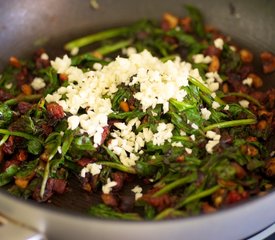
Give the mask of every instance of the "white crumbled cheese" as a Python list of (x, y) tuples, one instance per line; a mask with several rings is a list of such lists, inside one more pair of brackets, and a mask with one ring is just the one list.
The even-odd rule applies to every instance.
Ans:
[(213, 92), (217, 91), (219, 88), (219, 83), (217, 82), (213, 82), (208, 84), (208, 88)]
[(191, 140), (195, 141), (196, 139), (195, 135), (193, 134), (190, 136)]
[(137, 52), (137, 50), (133, 47), (128, 47), (130, 48), (123, 49), (122, 52), (124, 54), (128, 56), (128, 57), (132, 55), (132, 54), (136, 54)]
[(193, 153), (192, 152), (192, 149), (191, 148), (187, 148), (186, 146), (185, 151), (189, 154)]
[(79, 50), (79, 48), (78, 47), (74, 47), (70, 52), (70, 53), (72, 56), (76, 56), (78, 54)]
[(212, 95), (211, 96), (213, 99), (216, 98), (216, 93), (214, 92), (210, 94)]
[(236, 50), (236, 47), (231, 45), (230, 47), (229, 45), (230, 50), (234, 52), (236, 52), (237, 48)]
[[(7, 89), (11, 89), (13, 85), (12, 83), (8, 83), (6, 84), (5, 85), (6, 90)], [(1, 78), (0, 77), (0, 79), (1, 79)]]
[(180, 130), (180, 136), (186, 136), (186, 132), (182, 130)]
[(220, 107), (220, 104), (218, 102), (214, 101), (213, 100), (212, 107), (214, 109), (216, 109)]
[(80, 121), (80, 117), (75, 115), (68, 117), (67, 121), (68, 123), (68, 128), (73, 130), (77, 128), (79, 125)]
[(102, 68), (102, 64), (101, 64), (97, 62), (93, 64), (93, 68), (96, 70), (101, 70)]
[(153, 136), (153, 144), (156, 145), (163, 145), (166, 140), (170, 142), (173, 135), (172, 132), (174, 128), (174, 125), (170, 123), (167, 124), (163, 123), (159, 123), (157, 129), (157, 134), (156, 132)]
[(211, 79), (213, 81), (211, 82), (216, 81), (219, 83), (222, 83), (223, 81), (219, 74), (216, 72), (207, 72), (205, 75), (207, 79)]
[(42, 60), (49, 60), (49, 56), (45, 53), (42, 53), (40, 57)]
[(35, 90), (37, 91), (45, 87), (46, 85), (46, 84), (43, 78), (37, 77), (35, 77), (31, 83), (31, 87)]
[(222, 135), (220, 135), (215, 132), (210, 130), (211, 131), (207, 131), (206, 133), (206, 137), (210, 138), (208, 139), (216, 140), (220, 140), (221, 136)]
[(214, 46), (217, 48), (222, 50), (223, 49), (224, 41), (222, 38), (218, 38), (214, 40)]
[(58, 74), (65, 73), (69, 68), (71, 64), (71, 59), (66, 55), (64, 55), (62, 59), (58, 57), (53, 61), (51, 61), (51, 63), (52, 67), (56, 70)]
[(202, 108), (201, 110), (201, 114), (203, 119), (208, 120), (210, 118), (211, 112), (212, 111), (210, 111), (206, 108)]
[(213, 149), (218, 143), (219, 145), (219, 142), (221, 137), (222, 136), (213, 131), (207, 131), (206, 133), (206, 137), (212, 140), (209, 140), (205, 147), (206, 151), (211, 154), (213, 153)]
[(229, 110), (229, 105), (227, 103), (224, 108), (224, 110), (227, 110), (225, 111)]
[(83, 169), (82, 167), (81, 174), (80, 173), (81, 177), (85, 177), (86, 173), (91, 173), (94, 177), (94, 175), (98, 175), (101, 171), (102, 169), (102, 165), (95, 163), (91, 163), (87, 164)]
[(270, 153), (270, 157), (274, 157), (275, 155), (275, 151), (273, 151)]
[(245, 100), (240, 100), (239, 103), (242, 107), (247, 108), (249, 107), (249, 101)]
[(106, 184), (102, 186), (102, 191), (104, 194), (108, 194), (113, 190), (111, 189), (117, 185), (117, 182), (109, 180), (111, 179), (109, 178), (108, 177), (107, 182)]
[(241, 82), (245, 85), (252, 86), (253, 80), (251, 77), (249, 77), (245, 79)]
[(209, 140), (205, 147), (207, 152), (211, 154), (213, 153), (213, 148), (220, 142), (217, 140)]
[(192, 128), (197, 130), (198, 129), (199, 129), (198, 125), (197, 125), (194, 123), (192, 123), (191, 126)]
[(200, 64), (199, 63), (209, 64), (212, 60), (213, 59), (209, 56), (205, 56), (202, 54), (195, 54), (194, 56), (193, 54), (193, 58), (192, 56), (194, 63)]
[(180, 142), (172, 142), (171, 146), (174, 147), (183, 147), (183, 144)]
[(60, 146), (58, 146), (57, 150), (60, 155), (62, 152), (62, 147)]
[[(179, 101), (183, 101), (187, 93), (182, 87), (189, 85), (188, 76), (198, 77), (198, 81), (202, 81), (197, 69), (193, 71), (190, 63), (182, 62), (177, 58), (173, 61), (169, 60), (164, 63), (159, 59), (153, 56), (146, 50), (140, 53), (136, 53), (134, 49), (129, 49), (129, 58), (118, 57), (113, 61), (107, 65), (102, 67), (95, 65), (96, 70), (85, 72), (75, 66), (71, 66), (71, 59), (66, 55), (62, 58), (57, 58), (51, 62), (52, 67), (59, 73), (65, 73), (68, 77), (68, 86), (62, 87), (52, 94), (48, 94), (45, 98), (47, 102), (56, 102), (62, 106), (63, 110), (73, 116), (77, 116), (80, 109), (87, 111), (80, 116), (79, 128), (81, 133), (86, 133), (93, 138), (95, 146), (101, 145), (101, 134), (108, 121), (108, 115), (113, 112), (111, 103), (111, 99), (118, 90), (119, 85), (124, 84), (127, 86), (140, 85), (139, 91), (135, 93), (133, 97), (141, 102), (142, 111), (146, 111), (149, 107), (153, 109), (158, 105), (162, 105), (164, 114), (169, 111), (169, 101), (172, 97)], [(168, 132), (163, 135), (153, 137), (155, 142), (162, 144), (163, 138), (169, 140)], [(73, 117), (69, 128), (75, 127), (77, 123)], [(153, 136), (150, 132), (144, 133), (146, 139)]]
[(138, 185), (136, 186), (132, 189), (130, 190), (135, 193), (135, 200), (137, 200), (143, 196), (142, 192), (142, 188)]

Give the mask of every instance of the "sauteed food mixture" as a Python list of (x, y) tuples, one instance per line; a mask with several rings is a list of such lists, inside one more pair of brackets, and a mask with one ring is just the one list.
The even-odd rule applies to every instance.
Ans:
[[(130, 219), (160, 219), (181, 217), (210, 212), (254, 196), (264, 194), (272, 188), (272, 178), (275, 174), (275, 163), (274, 152), (269, 143), (275, 128), (274, 114), (275, 88), (264, 91), (259, 90), (265, 79), (258, 74), (269, 74), (275, 70), (275, 56), (269, 52), (263, 52), (260, 57), (262, 62), (262, 72), (256, 73), (253, 64), (255, 56), (249, 50), (236, 46), (232, 40), (214, 28), (204, 25), (200, 12), (192, 6), (186, 6), (188, 16), (180, 18), (165, 12), (160, 25), (146, 19), (130, 26), (106, 30), (65, 44), (67, 55), (51, 60), (45, 50), (39, 49), (30, 60), (20, 60), (15, 57), (10, 58), (9, 65), (1, 75), (0, 90), (0, 162), (1, 166), (0, 185), (7, 187), (9, 192), (23, 198), (30, 198), (40, 202), (49, 202), (53, 194), (62, 194), (70, 189), (70, 179), (76, 176), (80, 188), (88, 194), (101, 195), (101, 203), (90, 206), (87, 212), (96, 217)], [(93, 50), (83, 53), (82, 48), (90, 43)]]

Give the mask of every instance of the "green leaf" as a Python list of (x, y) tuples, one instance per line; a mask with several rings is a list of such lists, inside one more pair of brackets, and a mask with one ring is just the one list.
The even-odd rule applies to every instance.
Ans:
[(90, 215), (97, 217), (103, 218), (114, 219), (135, 220), (141, 220), (141, 217), (136, 213), (124, 213), (113, 210), (112, 208), (107, 206), (104, 204), (99, 204), (91, 207), (90, 207), (89, 211), (88, 211)]
[(11, 109), (10, 110), (9, 106), (3, 103), (0, 103), (0, 128), (4, 128), (5, 127), (12, 121), (13, 113)]
[(12, 179), (13, 181), (13, 175), (14, 177), (17, 172), (18, 172), (19, 168), (17, 165), (12, 165), (8, 167), (4, 172), (0, 173), (0, 186), (3, 186), (10, 182)]
[(30, 139), (27, 144), (27, 148), (29, 153), (36, 155), (37, 155), (42, 151), (43, 147), (44, 146), (40, 143), (42, 142), (40, 142), (35, 139)]
[(87, 136), (83, 135), (84, 136), (77, 136), (73, 139), (72, 143), (72, 147), (76, 150), (87, 151), (94, 151), (96, 150), (93, 143), (91, 138)]

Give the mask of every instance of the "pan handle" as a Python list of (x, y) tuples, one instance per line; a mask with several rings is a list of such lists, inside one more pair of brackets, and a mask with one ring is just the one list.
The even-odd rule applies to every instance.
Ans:
[(17, 240), (47, 240), (46, 236), (43, 234), (30, 227), (12, 220), (11, 218), (6, 217), (0, 213), (0, 233), (1, 239), (6, 240), (10, 239)]

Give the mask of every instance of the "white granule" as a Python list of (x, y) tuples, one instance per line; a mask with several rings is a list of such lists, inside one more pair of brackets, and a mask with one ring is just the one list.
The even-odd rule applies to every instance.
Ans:
[[(13, 83), (8, 83), (6, 84), (5, 85), (6, 90), (7, 89), (11, 89), (13, 85)], [(0, 79), (1, 79), (1, 78), (0, 77)]]
[(245, 100), (240, 100), (239, 103), (242, 107), (247, 108), (249, 107), (249, 101)]
[(245, 85), (252, 86), (253, 80), (251, 77), (249, 77), (245, 79), (241, 82)]
[(102, 186), (102, 191), (104, 194), (108, 194), (113, 190), (111, 189), (117, 185), (117, 182), (109, 180), (111, 179), (109, 178), (108, 177), (107, 182), (106, 184)]
[(130, 190), (135, 193), (135, 200), (137, 200), (143, 196), (142, 192), (142, 188), (138, 185), (136, 186), (132, 189)]
[(229, 105), (227, 103), (224, 108), (224, 110), (227, 110), (225, 111), (229, 110)]
[(49, 56), (45, 53), (42, 53), (40, 57), (42, 60), (49, 60)]
[(171, 146), (174, 147), (183, 147), (183, 144), (180, 142), (172, 142)]
[(193, 134), (190, 136), (191, 140), (195, 141), (196, 139), (195, 135)]
[(97, 62), (98, 63), (94, 63), (93, 66), (93, 68), (96, 70), (101, 70), (102, 68), (102, 64), (101, 64)]
[(197, 130), (198, 129), (199, 129), (198, 125), (197, 125), (194, 123), (192, 123), (191, 126), (192, 128)]
[(222, 135), (220, 135), (215, 132), (210, 130), (211, 131), (207, 131), (206, 133), (206, 137), (213, 140), (220, 140), (221, 136)]
[(223, 49), (224, 41), (222, 38), (218, 38), (214, 40), (214, 46), (217, 48), (222, 50)]
[(72, 56), (76, 56), (79, 52), (79, 48), (78, 47), (74, 47), (70, 52), (70, 53)]
[(213, 153), (213, 148), (220, 142), (217, 140), (209, 140), (205, 147), (207, 152), (211, 154)]
[(208, 120), (209, 119), (211, 115), (211, 111), (210, 111), (206, 108), (202, 108), (201, 110), (201, 114), (203, 119)]
[(33, 89), (37, 91), (45, 87), (46, 85), (46, 84), (43, 78), (37, 77), (35, 77), (31, 83), (32, 84), (30, 84)]
[(56, 70), (58, 74), (65, 73), (66, 73), (66, 72), (70, 66), (71, 64), (71, 59), (66, 55), (64, 55), (62, 59), (58, 57), (53, 61), (51, 61), (51, 63), (52, 67)]
[(193, 153), (192, 152), (192, 149), (191, 148), (187, 148), (186, 146), (185, 151), (189, 154)]
[(88, 172), (92, 174), (93, 176), (99, 174), (101, 172), (102, 166), (102, 165), (94, 163), (91, 163), (87, 164), (83, 169), (82, 167), (81, 174), (80, 173), (81, 177), (85, 177), (86, 173), (88, 173)]
[(68, 128), (72, 130), (76, 129), (79, 125), (80, 121), (80, 117), (75, 115), (73, 116), (68, 117), (67, 121), (68, 123)]
[(192, 56), (194, 63), (198, 64), (200, 63), (209, 64), (212, 60), (213, 59), (209, 56), (205, 56), (202, 54), (196, 54)]
[(214, 101), (213, 100), (212, 107), (214, 109), (216, 109), (220, 107), (220, 104), (218, 102)]

